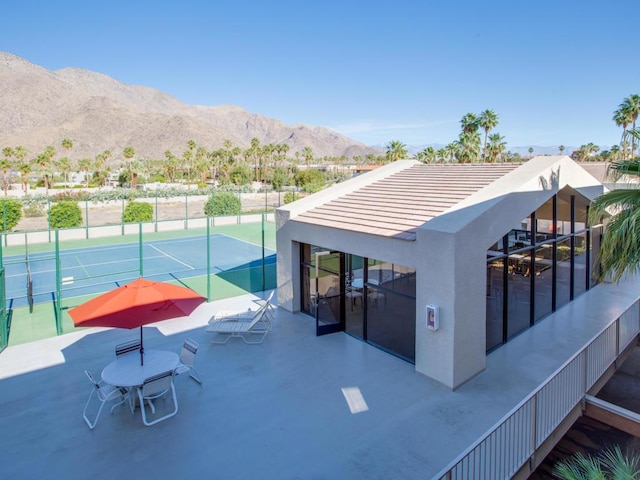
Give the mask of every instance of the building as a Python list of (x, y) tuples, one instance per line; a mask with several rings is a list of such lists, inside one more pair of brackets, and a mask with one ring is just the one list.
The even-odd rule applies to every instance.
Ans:
[(604, 191), (603, 184), (567, 156), (540, 156), (522, 164), (424, 164), (414, 161), (398, 161), (283, 207), (277, 210), (278, 304), (291, 312), (306, 312), (316, 317), (318, 335), (343, 331), (414, 363), (417, 372), (450, 389), (458, 388), (486, 368), (486, 355), (592, 288), (596, 283), (596, 259), (602, 227), (589, 225), (587, 220), (590, 201)]

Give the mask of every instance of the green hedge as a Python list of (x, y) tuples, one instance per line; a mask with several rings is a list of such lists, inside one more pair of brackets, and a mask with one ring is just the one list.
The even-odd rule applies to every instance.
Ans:
[(235, 193), (229, 192), (220, 192), (212, 194), (205, 204), (204, 213), (209, 216), (237, 215), (241, 213), (241, 201)]
[(11, 231), (18, 223), (22, 216), (22, 205), (19, 201), (11, 199), (2, 199), (0, 202), (0, 215), (2, 216), (0, 226), (0, 231)]
[(77, 203), (70, 201), (61, 201), (51, 206), (49, 213), (49, 224), (51, 228), (68, 228), (80, 226), (82, 223), (82, 213)]
[(136, 202), (130, 201), (126, 206), (123, 215), (123, 223), (129, 223), (148, 222), (153, 220), (153, 208), (151, 204), (144, 202)]

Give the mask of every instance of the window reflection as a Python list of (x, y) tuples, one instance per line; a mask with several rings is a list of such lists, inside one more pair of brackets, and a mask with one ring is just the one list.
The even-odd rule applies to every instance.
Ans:
[[(588, 200), (581, 197), (572, 195), (572, 191), (563, 191), (536, 210), (532, 216), (524, 219), (487, 250), (487, 289), (486, 318), (487, 350), (494, 348), (562, 306), (597, 283), (597, 255), (600, 245), (600, 227), (589, 229), (587, 224)], [(535, 219), (534, 235), (531, 234), (531, 219)]]

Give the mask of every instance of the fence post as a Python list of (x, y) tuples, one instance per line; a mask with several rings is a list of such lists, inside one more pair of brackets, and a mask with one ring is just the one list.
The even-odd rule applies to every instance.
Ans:
[(61, 270), (60, 259), (59, 236), (59, 230), (57, 227), (55, 230), (55, 253), (56, 275), (56, 300), (55, 304), (56, 314), (56, 330), (58, 335), (61, 335), (63, 332), (62, 326), (61, 309)]
[(0, 318), (0, 352), (8, 346), (8, 313), (6, 309), (6, 296), (5, 291), (6, 279), (4, 270), (3, 261), (2, 243), (0, 242)]
[(125, 204), (125, 199), (123, 195), (122, 201), (121, 216), (120, 215), (121, 223), (121, 233), (123, 237), (125, 234), (124, 216)]
[(141, 278), (143, 275), (143, 245), (142, 226), (142, 222), (139, 222), (139, 273)]
[(47, 197), (47, 216), (48, 236), (48, 241), (50, 244), (51, 240), (51, 231), (50, 214), (51, 204), (50, 199), (51, 198)]
[(88, 200), (85, 199), (85, 217), (86, 239), (90, 238), (89, 237), (89, 224), (88, 205)]
[(156, 182), (155, 199), (155, 219), (154, 230), (157, 234), (158, 230), (158, 189), (157, 184)]
[(262, 257), (262, 290), (263, 292), (266, 288), (265, 263), (265, 215), (267, 214), (263, 212), (261, 222), (261, 235)]
[(184, 228), (187, 229), (188, 229), (188, 193), (189, 192), (185, 193), (185, 213)]
[(211, 301), (211, 276), (210, 278), (211, 272), (210, 265), (211, 261), (210, 246), (210, 222), (207, 218), (207, 227), (206, 234), (207, 238), (206, 245), (206, 259), (207, 264), (206, 268), (207, 274), (207, 301)]

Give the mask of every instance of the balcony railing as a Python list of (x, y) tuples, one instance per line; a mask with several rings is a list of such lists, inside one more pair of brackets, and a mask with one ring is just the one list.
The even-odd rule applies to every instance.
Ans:
[(618, 357), (634, 340), (640, 332), (640, 301), (636, 303), (594, 337), (585, 347), (574, 355), (525, 399), (477, 441), (433, 478), (450, 480), (493, 479), (508, 479), (518, 472), (534, 453), (580, 402)]

